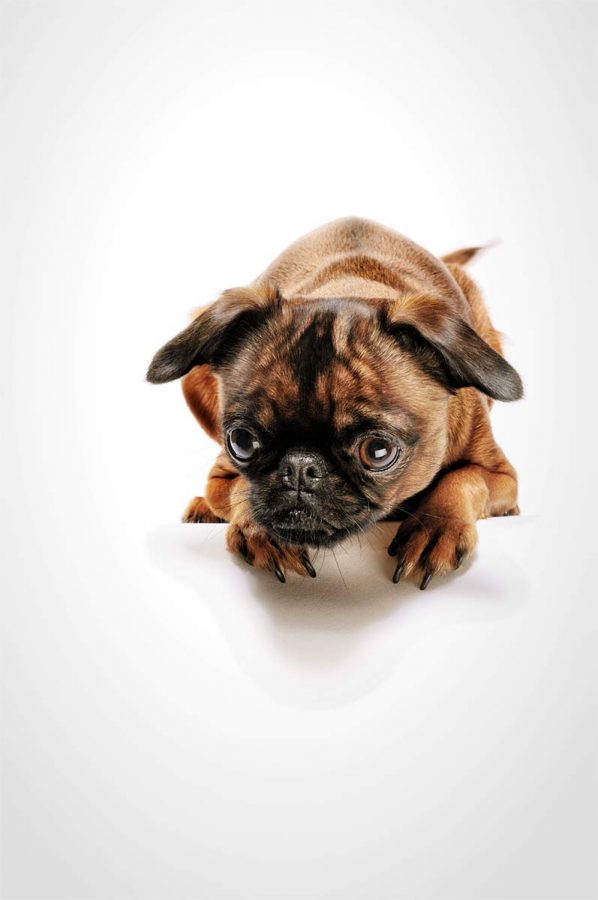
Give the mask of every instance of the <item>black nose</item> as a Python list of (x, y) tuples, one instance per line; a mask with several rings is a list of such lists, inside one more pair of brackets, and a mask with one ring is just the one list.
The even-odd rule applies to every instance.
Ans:
[(279, 468), (279, 474), (284, 486), (289, 490), (312, 492), (317, 488), (320, 481), (326, 476), (327, 472), (324, 462), (318, 455), (304, 451), (290, 451), (282, 459)]

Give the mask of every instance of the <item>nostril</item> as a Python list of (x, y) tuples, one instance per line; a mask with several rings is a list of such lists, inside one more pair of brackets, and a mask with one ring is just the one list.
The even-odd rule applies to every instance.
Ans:
[(319, 477), (319, 473), (315, 466), (311, 465), (306, 469), (305, 473), (307, 477), (311, 479), (315, 479)]

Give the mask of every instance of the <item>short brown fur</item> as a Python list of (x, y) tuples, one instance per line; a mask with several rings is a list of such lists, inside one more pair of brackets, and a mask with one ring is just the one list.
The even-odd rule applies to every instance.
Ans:
[[(338, 297), (360, 300), (333, 320), (334, 361), (313, 380), (314, 401), (324, 416), (333, 398), (332, 424), (336, 430), (348, 427), (357, 408), (384, 417), (389, 398), (401, 396), (402, 418), (417, 431), (419, 441), (395, 495), (391, 489), (380, 507), (387, 514), (416, 494), (417, 506), (401, 525), (388, 551), (398, 557), (394, 580), (406, 575), (426, 587), (432, 575), (443, 574), (459, 567), (478, 541), (475, 523), (479, 518), (518, 514), (516, 472), (494, 440), (489, 417), (492, 399), (473, 386), (446, 388), (433, 374), (439, 353), (429, 353), (431, 370), (424, 365), (427, 351), (403, 354), (388, 362), (393, 333), (415, 332), (442, 349), (442, 344), (478, 337), (502, 357), (501, 337), (492, 325), (479, 289), (462, 266), (474, 256), (478, 247), (456, 251), (440, 260), (392, 230), (364, 219), (352, 218), (332, 222), (294, 242), (248, 288), (227, 292), (229, 299), (239, 295), (248, 315), (259, 315), (276, 303), (277, 327), (301, 338), (301, 329), (320, 327), (311, 313), (316, 303), (322, 317)], [(312, 574), (307, 548), (285, 545), (253, 519), (247, 480), (222, 449), (209, 475), (205, 498), (195, 498), (184, 513), (184, 521), (228, 521), (227, 545), (256, 567), (274, 571), (282, 581), (287, 571)], [(302, 402), (301, 390), (287, 355), (273, 335), (269, 342), (267, 319), (260, 348), (251, 348), (251, 337), (241, 334), (241, 351), (236, 358), (236, 376), (256, 389), (255, 411), (267, 428), (281, 402), (289, 416)], [(207, 433), (222, 445), (222, 368), (227, 366), (226, 358), (213, 366), (206, 363), (193, 366), (182, 381), (188, 406)], [(388, 333), (373, 334), (371, 315), (382, 310)]]

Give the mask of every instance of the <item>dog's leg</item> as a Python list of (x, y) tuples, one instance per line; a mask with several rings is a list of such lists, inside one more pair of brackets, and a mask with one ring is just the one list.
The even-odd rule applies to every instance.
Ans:
[(404, 575), (418, 581), (421, 589), (425, 589), (434, 575), (442, 575), (460, 567), (477, 543), (476, 520), (492, 516), (515, 515), (519, 513), (517, 504), (517, 482), (515, 470), (498, 449), (494, 445), (492, 468), (470, 462), (454, 466), (436, 479), (431, 488), (425, 492), (414, 513), (403, 522), (388, 549), (389, 554), (397, 557), (397, 564), (393, 577), (395, 584)]
[(192, 499), (184, 510), (182, 517), (182, 522), (187, 523), (221, 523), (225, 521), (213, 512), (205, 498), (199, 496)]
[(226, 538), (228, 548), (231, 552), (239, 554), (251, 565), (274, 573), (281, 583), (286, 580), (285, 576), (288, 571), (294, 571), (299, 574), (315, 577), (316, 573), (306, 548), (285, 545), (278, 541), (264, 529), (253, 521), (248, 495), (249, 489), (248, 483), (230, 464), (226, 455), (222, 453), (210, 471), (206, 491), (206, 499), (198, 498), (190, 504), (190, 509), (196, 501), (200, 500), (215, 518), (210, 521), (229, 521), (230, 525), (227, 531)]

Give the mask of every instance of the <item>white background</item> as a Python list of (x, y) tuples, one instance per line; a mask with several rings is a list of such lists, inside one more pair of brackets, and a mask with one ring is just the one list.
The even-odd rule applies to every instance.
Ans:
[[(595, 597), (590, 596), (594, 533), (595, 293), (596, 236), (589, 159), (595, 119), (596, 8), (592, 3), (254, 2), (13, 2), (3, 2), (2, 38), (5, 153), (6, 284), (2, 294), (3, 477), (5, 481), (4, 896), (18, 898), (584, 898), (596, 895)], [(520, 473), (522, 518), (483, 522), (478, 556), (461, 576), (432, 584), (426, 593), (393, 584), (383, 534), (318, 557), (319, 579), (282, 585), (235, 562), (225, 553), (222, 527), (176, 525), (185, 503), (201, 490), (216, 449), (187, 412), (178, 385), (147, 386), (143, 375), (154, 350), (187, 323), (189, 309), (255, 277), (291, 240), (328, 219), (361, 214), (396, 228), (436, 253), (498, 238), (501, 242), (472, 267), (526, 387), (525, 401), (494, 408), (495, 434)]]

